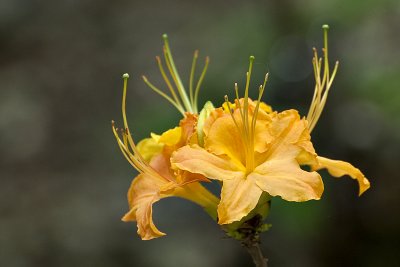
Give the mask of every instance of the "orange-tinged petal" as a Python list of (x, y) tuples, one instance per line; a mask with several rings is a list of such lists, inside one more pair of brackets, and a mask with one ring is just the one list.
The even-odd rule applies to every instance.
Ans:
[(161, 178), (150, 176), (146, 174), (140, 174), (133, 180), (128, 192), (128, 200), (130, 208), (129, 212), (125, 214), (122, 220), (126, 222), (129, 221), (137, 221), (138, 233), (143, 240), (148, 240), (165, 235), (165, 234), (157, 229), (152, 220), (152, 205), (160, 199), (159, 189), (163, 187), (166, 191), (168, 186), (170, 190), (173, 189), (173, 184)]
[(180, 127), (182, 128), (182, 132), (181, 141), (179, 145), (179, 147), (186, 145), (189, 141), (192, 135), (196, 132), (195, 128), (197, 123), (197, 116), (196, 114), (188, 113), (189, 112), (185, 113), (185, 118), (180, 121)]
[(265, 162), (259, 166), (248, 176), (255, 180), (257, 185), (272, 196), (280, 196), (285, 200), (298, 202), (307, 201), (313, 199), (320, 199), (324, 189), (324, 185), (320, 176), (317, 172), (308, 172), (301, 169), (296, 159), (296, 158), (300, 150), (301, 149), (294, 145), (287, 145), (284, 150), (281, 149), (279, 154), (272, 158), (270, 158)]
[(223, 181), (223, 186), (221, 192), (221, 200), (218, 206), (218, 212), (219, 224), (227, 224), (231, 223), (235, 221), (239, 221), (245, 216), (249, 214), (256, 206), (258, 202), (263, 191), (257, 186), (253, 177), (238, 177), (238, 178), (226, 180)]
[[(184, 198), (198, 204), (202, 207), (214, 218), (216, 218), (216, 207), (219, 199), (217, 198), (199, 183), (195, 181), (202, 179), (204, 177), (194, 173), (193, 179), (184, 184), (178, 184), (172, 181), (170, 181), (161, 176), (145, 174), (139, 174), (132, 182), (128, 192), (128, 200), (130, 211), (123, 216), (122, 220), (126, 222), (129, 221), (137, 221), (138, 233), (143, 240), (148, 240), (166, 235), (164, 233), (157, 229), (152, 220), (152, 205), (159, 200), (163, 198), (175, 196)], [(162, 157), (158, 157), (158, 160), (162, 161)]]
[(311, 167), (315, 170), (318, 170), (324, 168), (326, 168), (331, 175), (335, 177), (340, 177), (346, 175), (348, 175), (354, 179), (358, 181), (359, 187), (359, 195), (363, 194), (366, 190), (370, 188), (370, 183), (360, 170), (352, 165), (350, 163), (338, 160), (334, 160), (318, 156), (317, 159), (319, 164)]
[(204, 149), (195, 145), (191, 147), (187, 146), (183, 147), (178, 150), (172, 155), (171, 159), (172, 167), (191, 172), (201, 174), (211, 179), (221, 180), (238, 178), (244, 176), (244, 172), (236, 165), (232, 163), (229, 159), (225, 159), (208, 152)]

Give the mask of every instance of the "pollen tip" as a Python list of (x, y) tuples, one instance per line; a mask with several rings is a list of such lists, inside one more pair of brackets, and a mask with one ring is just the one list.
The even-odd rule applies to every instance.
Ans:
[(142, 75), (142, 79), (145, 81), (147, 81), (147, 77), (144, 75)]
[(113, 120), (111, 120), (112, 127), (113, 126), (115, 125), (115, 121)]
[(129, 74), (128, 73), (124, 73), (122, 76), (123, 79), (128, 79), (129, 78)]
[(200, 51), (196, 49), (194, 52), (194, 56), (197, 57), (198, 57), (199, 52)]
[(329, 25), (328, 24), (324, 24), (323, 26), (322, 24), (322, 29), (327, 30), (329, 29)]

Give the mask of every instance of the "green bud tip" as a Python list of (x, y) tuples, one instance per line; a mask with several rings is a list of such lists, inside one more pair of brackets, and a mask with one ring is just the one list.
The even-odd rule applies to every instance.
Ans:
[(255, 57), (252, 55), (249, 57), (250, 61), (254, 61)]
[(162, 37), (165, 41), (166, 40), (168, 39), (168, 35), (167, 34), (163, 34)]
[(325, 24), (322, 26), (322, 29), (327, 30), (329, 29), (329, 25)]
[(129, 78), (129, 74), (127, 73), (126, 73), (122, 75), (123, 80), (124, 79), (128, 79)]

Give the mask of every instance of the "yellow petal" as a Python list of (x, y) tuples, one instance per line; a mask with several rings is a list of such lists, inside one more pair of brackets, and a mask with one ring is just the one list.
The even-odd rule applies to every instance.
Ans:
[(154, 155), (158, 154), (162, 151), (163, 147), (163, 145), (159, 143), (154, 139), (156, 138), (148, 138), (141, 140), (136, 146), (138, 151), (145, 160), (147, 162), (149, 162)]
[(268, 113), (274, 112), (273, 111), (271, 106), (266, 104), (267, 103), (261, 102), (260, 101), (260, 105), (259, 108), (264, 111)]
[(249, 214), (256, 206), (258, 202), (263, 191), (256, 185), (254, 179), (251, 177), (243, 178), (245, 177), (238, 177), (238, 178), (226, 180), (223, 181), (223, 186), (221, 192), (221, 201), (218, 207), (218, 212), (219, 224), (227, 224), (231, 223), (235, 221), (239, 221), (245, 216)]
[(172, 155), (171, 159), (172, 167), (191, 172), (201, 174), (211, 179), (223, 180), (228, 179), (232, 179), (245, 176), (244, 174), (237, 165), (233, 164), (229, 159), (225, 159), (208, 152), (204, 149), (198, 146), (184, 146), (178, 150)]
[(320, 176), (317, 172), (308, 172), (301, 169), (296, 159), (299, 152), (300, 148), (294, 145), (285, 145), (284, 151), (281, 147), (280, 153), (269, 159), (255, 169), (256, 170), (247, 177), (255, 180), (257, 185), (272, 196), (281, 196), (284, 200), (300, 202), (315, 199), (320, 199), (324, 189), (324, 185)]
[(334, 160), (318, 156), (317, 158), (318, 162), (318, 166), (311, 166), (316, 170), (323, 169), (321, 168), (326, 168), (331, 175), (335, 177), (340, 177), (346, 175), (348, 175), (354, 179), (358, 181), (359, 187), (359, 195), (363, 194), (366, 190), (370, 188), (370, 183), (360, 170), (349, 163), (344, 161)]
[(173, 146), (179, 142), (181, 138), (182, 132), (182, 128), (180, 127), (176, 127), (174, 128), (169, 130), (165, 132), (161, 135), (159, 139), (159, 143), (164, 144), (168, 146)]

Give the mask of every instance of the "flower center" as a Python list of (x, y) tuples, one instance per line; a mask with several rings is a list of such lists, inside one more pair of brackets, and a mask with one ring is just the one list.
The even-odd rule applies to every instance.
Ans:
[(235, 116), (234, 109), (232, 108), (228, 98), (225, 94), (225, 101), (228, 107), (229, 112), (241, 137), (245, 159), (246, 173), (247, 174), (252, 172), (256, 166), (255, 165), (255, 160), (254, 156), (255, 148), (255, 138), (257, 118), (260, 105), (261, 98), (263, 94), (268, 78), (268, 72), (265, 76), (264, 83), (259, 86), (259, 92), (256, 105), (253, 111), (249, 104), (249, 89), (252, 70), (255, 57), (250, 55), (249, 64), (249, 68), (246, 74), (246, 84), (244, 97), (242, 103), (240, 102), (239, 95), (239, 91), (237, 83), (235, 83), (235, 91), (236, 99), (235, 103), (240, 115), (240, 121)]

